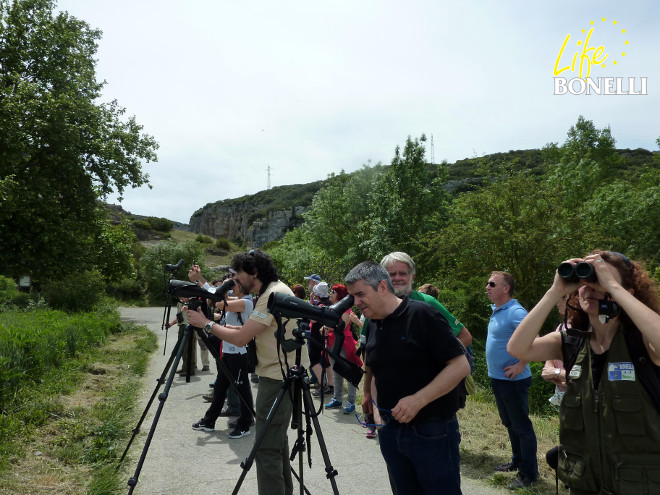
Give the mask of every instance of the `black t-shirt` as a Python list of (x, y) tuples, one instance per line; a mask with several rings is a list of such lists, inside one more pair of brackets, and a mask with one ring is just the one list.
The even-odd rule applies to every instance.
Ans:
[[(382, 320), (369, 320), (366, 361), (375, 378), (378, 408), (391, 410), (401, 398), (412, 395), (430, 383), (445, 367), (448, 361), (465, 353), (463, 347), (454, 335), (449, 325), (441, 313), (435, 308), (423, 302), (412, 301), (406, 296), (395, 311)], [(452, 417), (459, 408), (459, 390), (455, 389), (422, 408), (412, 423), (416, 423), (429, 419), (447, 419)]]

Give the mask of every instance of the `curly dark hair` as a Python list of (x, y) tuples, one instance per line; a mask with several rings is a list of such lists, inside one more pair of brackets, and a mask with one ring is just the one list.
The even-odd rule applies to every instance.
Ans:
[(263, 294), (269, 284), (279, 280), (279, 276), (270, 256), (264, 252), (258, 249), (254, 249), (244, 253), (236, 254), (233, 258), (231, 264), (231, 268), (236, 271), (242, 271), (251, 275), (255, 275), (262, 282), (262, 286), (260, 290), (259, 295)]
[[(660, 302), (657, 285), (640, 263), (629, 259), (621, 253), (596, 249), (589, 254), (600, 254), (603, 260), (618, 270), (622, 280), (621, 285), (626, 289), (633, 289), (633, 294), (637, 299), (655, 312), (660, 314)], [(567, 318), (571, 327), (584, 330), (588, 328), (589, 323), (587, 314), (580, 308), (578, 300), (578, 291), (576, 290), (567, 301)], [(625, 328), (637, 328), (627, 314), (622, 309), (621, 316)]]

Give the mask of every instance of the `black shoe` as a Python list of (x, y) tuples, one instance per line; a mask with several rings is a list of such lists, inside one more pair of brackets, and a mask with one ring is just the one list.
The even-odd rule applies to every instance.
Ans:
[(236, 427), (233, 431), (228, 434), (229, 438), (235, 439), (240, 438), (244, 436), (246, 436), (250, 434), (250, 430), (249, 429), (245, 430), (241, 430), (240, 428)]
[[(228, 426), (232, 428), (237, 428), (238, 426), (238, 419), (236, 419), (228, 422)], [(254, 418), (252, 418), (250, 424), (250, 426), (254, 426), (255, 425), (255, 421)]]
[(201, 419), (201, 420), (196, 423), (193, 424), (192, 427), (195, 430), (209, 432), (215, 431), (214, 424), (209, 422), (204, 418)]
[(508, 485), (508, 489), (513, 490), (529, 487), (533, 485), (536, 481), (536, 479), (533, 480), (519, 473), (518, 476), (512, 480), (510, 484)]
[(494, 470), (498, 472), (511, 472), (518, 471), (518, 466), (513, 464), (513, 462), (509, 462), (509, 463), (498, 465), (494, 467)]
[(223, 409), (219, 415), (219, 416), (224, 417), (229, 417), (238, 416), (241, 414), (237, 411), (231, 411), (227, 409)]
[(209, 366), (207, 365), (205, 365), (203, 366), (201, 371), (209, 371)]
[(205, 402), (213, 402), (213, 398), (214, 398), (213, 394), (206, 394), (202, 396), (202, 397)]

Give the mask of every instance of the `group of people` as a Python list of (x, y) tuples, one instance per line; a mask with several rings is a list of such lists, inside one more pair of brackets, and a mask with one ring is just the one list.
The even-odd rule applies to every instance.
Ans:
[[(576, 494), (619, 493), (654, 493), (660, 473), (660, 357), (660, 306), (656, 287), (640, 265), (618, 253), (598, 250), (583, 258), (568, 260), (570, 264), (587, 263), (594, 267), (595, 278), (569, 281), (557, 275), (548, 292), (529, 313), (514, 299), (515, 281), (509, 273), (494, 270), (486, 282), (486, 294), (492, 305), (486, 345), (488, 373), (502, 423), (508, 432), (512, 455), (509, 462), (494, 467), (495, 471), (516, 472), (509, 488), (528, 487), (538, 480), (537, 441), (529, 413), (528, 393), (532, 380), (529, 361), (547, 362), (542, 376), (561, 387), (560, 434), (557, 456), (557, 476)], [(342, 375), (322, 371), (331, 365), (322, 349), (332, 348), (333, 333), (343, 332), (342, 356), (365, 368), (362, 408), (370, 432), (377, 435), (394, 494), (421, 493), (460, 494), (460, 432), (456, 414), (462, 403), (462, 386), (471, 373), (470, 332), (436, 298), (414, 290), (415, 264), (408, 254), (394, 251), (378, 262), (364, 262), (351, 269), (342, 283), (329, 286), (316, 273), (307, 277), (310, 304), (332, 305), (350, 293), (356, 312), (348, 309), (337, 326), (329, 329), (317, 322), (310, 322), (309, 359), (307, 346), (302, 348), (302, 365), (311, 369), (319, 392), (333, 395), (325, 408), (341, 408), (350, 413), (355, 410), (355, 387), (349, 386), (347, 400), (344, 404)], [(189, 323), (239, 350), (254, 338), (257, 357), (256, 431), (265, 435), (256, 455), (259, 494), (293, 494), (287, 433), (293, 407), (286, 394), (267, 430), (264, 422), (279, 391), (284, 371), (280, 360), (294, 358), (279, 348), (274, 334), (278, 324), (266, 305), (271, 292), (307, 298), (303, 286), (292, 289), (280, 281), (271, 258), (259, 249), (236, 255), (230, 264), (239, 304), (226, 309), (242, 314), (242, 321), (215, 322), (200, 311), (185, 310)], [(539, 337), (540, 329), (554, 306), (566, 299), (566, 320), (558, 331)], [(200, 423), (214, 424), (213, 415), (222, 408), (224, 383), (219, 377), (218, 404), (212, 406)], [(241, 431), (249, 431), (250, 416), (241, 414), (237, 425)], [(259, 296), (253, 310), (245, 313), (248, 293)], [(287, 321), (284, 338), (290, 338), (297, 324), (294, 319)], [(243, 406), (251, 410), (249, 391), (241, 390)], [(195, 266), (189, 277), (205, 284)]]

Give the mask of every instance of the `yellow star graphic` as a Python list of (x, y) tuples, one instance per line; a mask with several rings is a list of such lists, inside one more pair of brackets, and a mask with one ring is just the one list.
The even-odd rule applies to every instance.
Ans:
[(627, 32), (625, 31), (627, 30), (623, 29), (620, 31), (624, 34)]
[(602, 67), (605, 68), (606, 66), (605, 62), (604, 64), (603, 62)]
[(583, 28), (581, 32), (584, 33), (587, 31), (584, 29)]
[(603, 21), (601, 22), (605, 22), (606, 20), (606, 19), (604, 16), (601, 20)]
[(614, 65), (617, 65), (618, 62), (615, 60), (613, 62)]
[(593, 25), (594, 23), (593, 19), (591, 22), (590, 20), (590, 24)]
[(625, 42), (625, 45), (628, 45), (629, 43), (629, 42), (627, 39)]
[(616, 25), (617, 23), (616, 19), (615, 21), (614, 19), (613, 24)]
[(626, 53), (624, 52), (623, 51), (621, 55), (623, 56), (626, 56)]

